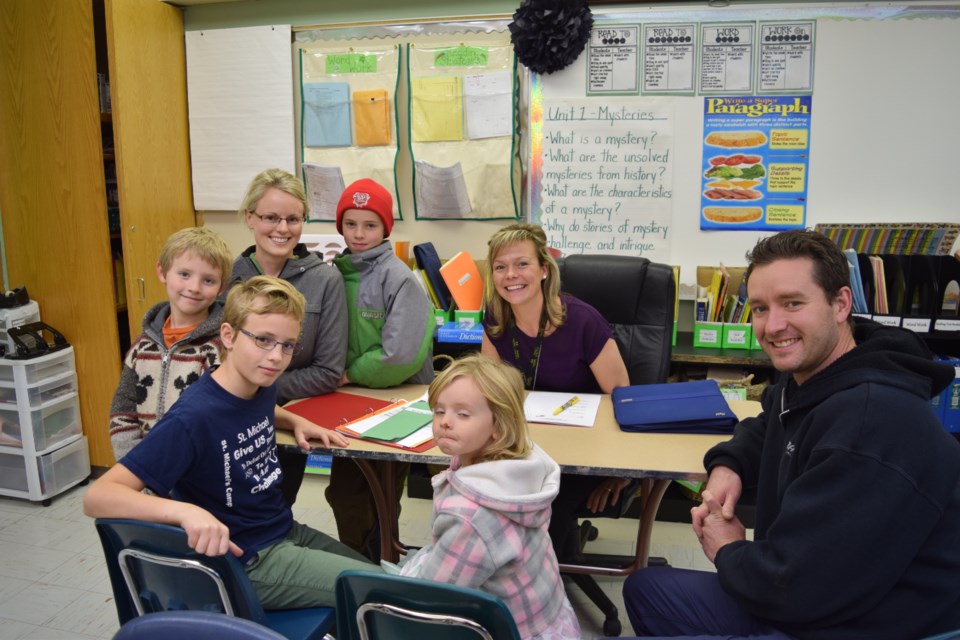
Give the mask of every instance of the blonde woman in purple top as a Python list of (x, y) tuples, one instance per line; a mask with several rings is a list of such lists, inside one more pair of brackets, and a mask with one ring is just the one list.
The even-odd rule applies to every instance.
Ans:
[(434, 500), (431, 544), (418, 551), (402, 568), (402, 574), (481, 589), (501, 598), (511, 612), (523, 639), (558, 640), (581, 638), (579, 624), (564, 591), (555, 555), (547, 531), (553, 498), (557, 495), (560, 473), (558, 464), (530, 440), (523, 407), (524, 396), (521, 376), (515, 369), (475, 353), (453, 363), (434, 380), (429, 389), (429, 403), (433, 411), (433, 434), (439, 448), (453, 457), (450, 468), (433, 477)]
[[(561, 295), (557, 264), (547, 250), (545, 232), (537, 225), (519, 223), (504, 226), (488, 240), (488, 265), (484, 331), (481, 354), (514, 365), (523, 375), (525, 388), (532, 390), (597, 393), (611, 393), (614, 388), (630, 384), (627, 370), (608, 323), (593, 307), (569, 295)], [(558, 498), (554, 502), (550, 534), (558, 557), (564, 562), (575, 561), (580, 552), (576, 512), (584, 507), (595, 513), (619, 503), (621, 490), (628, 485), (628, 479), (563, 475)]]

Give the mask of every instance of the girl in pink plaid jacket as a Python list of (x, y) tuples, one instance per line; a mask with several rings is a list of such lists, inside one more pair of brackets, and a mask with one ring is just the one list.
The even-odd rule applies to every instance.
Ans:
[(402, 574), (482, 589), (502, 599), (513, 615), (522, 637), (540, 640), (580, 639), (579, 624), (563, 589), (556, 558), (547, 532), (552, 502), (558, 491), (560, 473), (558, 464), (530, 440), (523, 408), (523, 382), (518, 370), (477, 354), (454, 362), (436, 378), (429, 388), (429, 403), (434, 412), (433, 433), (439, 449), (452, 456), (451, 467), (431, 479), (434, 489), (432, 543), (419, 551), (404, 564)]

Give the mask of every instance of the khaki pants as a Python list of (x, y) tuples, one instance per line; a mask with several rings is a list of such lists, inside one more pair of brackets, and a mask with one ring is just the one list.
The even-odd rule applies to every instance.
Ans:
[(372, 571), (381, 571), (380, 567), (372, 564), (364, 557), (325, 534), (294, 521), (293, 527), (286, 538), (261, 550), (248, 564), (245, 568), (264, 609), (287, 609), (326, 606), (335, 607), (335, 581), (341, 572), (348, 569)]

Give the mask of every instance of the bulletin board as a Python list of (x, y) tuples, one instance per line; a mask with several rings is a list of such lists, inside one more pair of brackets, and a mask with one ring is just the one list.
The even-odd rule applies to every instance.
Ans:
[[(440, 220), (517, 219), (520, 214), (519, 194), (521, 189), (515, 103), (517, 70), (505, 20), (387, 25), (295, 30), (294, 75), (301, 78), (295, 101), (299, 151), (309, 192), (309, 172), (327, 172), (325, 180), (315, 179), (317, 202), (334, 203), (342, 190), (332, 167), (339, 167), (345, 185), (361, 177), (371, 177), (391, 189), (395, 196), (395, 217)], [(358, 126), (356, 92), (378, 92), (389, 112), (390, 132), (369, 145), (358, 145), (358, 136), (370, 131), (370, 122)], [(323, 127), (334, 139), (312, 136), (318, 127), (310, 124), (312, 105), (320, 99), (342, 107)], [(331, 72), (329, 59), (354, 60), (358, 55), (376, 56), (377, 75), (355, 67), (351, 73)], [(311, 220), (333, 220), (333, 214), (324, 206), (324, 213), (311, 214)], [(413, 211), (404, 211), (402, 201), (413, 201)], [(442, 99), (441, 110), (430, 103)], [(431, 87), (426, 96), (423, 86)]]
[(400, 45), (393, 43), (345, 46), (313, 44), (299, 48), (300, 93), (299, 144), (301, 151), (301, 170), (310, 201), (309, 220), (335, 220), (337, 203), (344, 187), (361, 178), (372, 178), (394, 194), (394, 217), (400, 217), (394, 169), (398, 148), (396, 104), (396, 93), (400, 68)]
[[(791, 4), (737, 8), (594, 13), (594, 31), (621, 29), (623, 46), (636, 45), (638, 68), (642, 70), (649, 56), (642, 46), (649, 24), (687, 26), (696, 67), (692, 76), (662, 63), (660, 80), (651, 87), (644, 76), (607, 74), (620, 85), (603, 87), (587, 69), (598, 64), (588, 48), (570, 67), (550, 75), (527, 77), (527, 114), (524, 136), (529, 160), (525, 211), (546, 229), (551, 242), (565, 253), (614, 253), (645, 256), (657, 261), (681, 266), (681, 282), (693, 282), (697, 265), (744, 264), (746, 250), (778, 228), (759, 229), (733, 223), (714, 231), (701, 228), (707, 189), (724, 189), (719, 179), (705, 176), (712, 158), (750, 157), (751, 148), (706, 152), (705, 103), (711, 97), (779, 98), (782, 103), (810, 102), (804, 152), (797, 154), (803, 164), (802, 194), (791, 195), (802, 213), (802, 226), (846, 222), (951, 222), (957, 219), (956, 150), (960, 144), (960, 125), (954, 113), (960, 94), (960, 4), (912, 8), (877, 2), (877, 6), (809, 6)], [(809, 74), (792, 80), (796, 87), (786, 92), (776, 85), (778, 79), (755, 63), (749, 75), (731, 66), (729, 73), (743, 83), (737, 91), (718, 91), (702, 71), (704, 25), (722, 29), (724, 24), (751, 25), (755, 56), (762, 26), (780, 22), (810, 25)], [(757, 192), (769, 177), (769, 166), (762, 178), (740, 179), (737, 173), (722, 178)]]

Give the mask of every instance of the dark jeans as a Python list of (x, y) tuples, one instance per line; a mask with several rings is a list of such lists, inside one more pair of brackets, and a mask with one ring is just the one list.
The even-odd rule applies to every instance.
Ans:
[(716, 573), (666, 567), (649, 567), (635, 572), (626, 579), (623, 589), (624, 604), (635, 633), (643, 637), (698, 638), (721, 638), (732, 640), (743, 638), (754, 640), (791, 640), (791, 637), (771, 627), (769, 623), (750, 614), (723, 590)]

